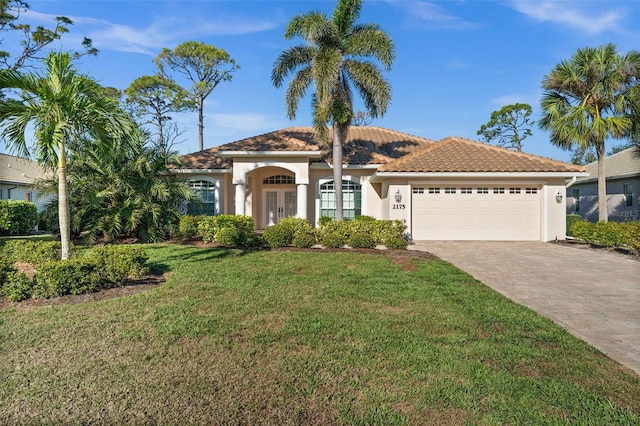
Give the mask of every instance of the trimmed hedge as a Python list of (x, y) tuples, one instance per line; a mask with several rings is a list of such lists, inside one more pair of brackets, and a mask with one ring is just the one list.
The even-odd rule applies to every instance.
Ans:
[(179, 224), (179, 236), (182, 238), (193, 238), (198, 235), (198, 231), (199, 223), (207, 216), (201, 216), (186, 215), (181, 217)]
[[(82, 294), (123, 285), (126, 280), (138, 278), (149, 272), (146, 264), (148, 257), (142, 249), (134, 246), (121, 246), (109, 245), (88, 250), (81, 256), (77, 256), (64, 261), (53, 259), (44, 260), (43, 256), (37, 257), (38, 263), (31, 263), (29, 255), (21, 258), (20, 253), (28, 253), (24, 248), (10, 247), (11, 260), (5, 256), (4, 247), (2, 253), (3, 257), (0, 263), (0, 293), (12, 301), (17, 301), (29, 298), (48, 298), (62, 296), (70, 294)], [(12, 264), (18, 261), (30, 263), (36, 268), (35, 278), (29, 279), (24, 273), (16, 271)], [(48, 251), (38, 246), (51, 246), (50, 242), (38, 242), (22, 240), (17, 240), (14, 245), (24, 244), (25, 247), (34, 247), (39, 253)]]
[(580, 215), (574, 214), (567, 214), (566, 217), (566, 224), (567, 236), (571, 236), (574, 237), (571, 232), (571, 226), (575, 223), (583, 220), (583, 219)]
[[(353, 247), (349, 242), (353, 235), (368, 234), (373, 241), (373, 246), (380, 244), (388, 245), (384, 242), (388, 242), (396, 248), (402, 248), (403, 244), (397, 241), (397, 239), (407, 240), (403, 238), (406, 230), (406, 223), (402, 220), (377, 220), (368, 216), (359, 216), (355, 220), (337, 221), (327, 221), (320, 226), (319, 233), (323, 246), (327, 247), (336, 245), (341, 241)], [(327, 238), (331, 239), (326, 245), (325, 242)], [(367, 246), (371, 246), (372, 244), (368, 242)], [(360, 242), (355, 243), (360, 245)]]
[[(208, 216), (201, 219), (198, 224), (198, 233), (202, 238), (205, 243), (213, 242), (217, 242), (225, 246), (241, 246), (245, 244), (249, 238), (254, 232), (254, 223), (252, 217), (248, 216), (232, 215), (220, 215), (216, 216)], [(228, 230), (233, 228), (235, 231)]]
[(637, 253), (640, 252), (640, 222), (636, 221), (622, 222), (623, 223), (613, 222), (600, 222), (594, 223), (582, 220), (573, 223), (570, 228), (570, 235), (589, 243), (607, 247), (619, 247), (624, 246)]
[[(292, 217), (288, 217), (283, 219), (276, 225), (271, 226), (265, 229), (262, 236), (267, 245), (272, 248), (294, 245), (294, 240), (297, 236), (305, 234), (313, 237), (313, 243), (309, 245), (309, 247), (315, 244), (315, 237), (314, 230), (310, 223), (305, 219)], [(301, 237), (308, 241), (309, 241), (309, 237)], [(302, 239), (297, 243), (302, 244)]]
[(24, 240), (11, 240), (6, 242), (0, 251), (2, 257), (12, 263), (19, 261), (28, 263), (36, 267), (44, 263), (60, 259), (61, 245), (60, 241), (46, 241)]
[(35, 203), (17, 200), (0, 200), (0, 235), (23, 235), (34, 229), (38, 223), (38, 215)]

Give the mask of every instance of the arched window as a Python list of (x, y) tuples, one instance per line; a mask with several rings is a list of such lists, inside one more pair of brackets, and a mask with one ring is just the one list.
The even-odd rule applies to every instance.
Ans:
[(190, 181), (189, 184), (196, 194), (197, 199), (187, 204), (187, 214), (192, 215), (204, 215), (211, 216), (216, 214), (215, 197), (215, 183), (203, 180), (199, 180), (195, 181)]
[[(342, 180), (343, 207), (343, 215), (344, 219), (353, 219), (357, 216), (361, 215), (361, 185), (357, 183), (347, 180)], [(335, 201), (335, 190), (334, 181), (330, 181), (320, 185), (320, 215), (335, 218), (335, 212), (336, 208)]]

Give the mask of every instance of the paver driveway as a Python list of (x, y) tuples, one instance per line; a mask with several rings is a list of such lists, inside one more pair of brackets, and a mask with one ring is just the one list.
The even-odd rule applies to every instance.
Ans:
[(466, 271), (482, 282), (514, 301), (530, 308), (559, 324), (576, 336), (584, 340), (609, 356), (640, 374), (640, 262), (621, 254), (550, 243), (532, 242), (434, 242), (417, 242), (410, 249), (428, 251)]

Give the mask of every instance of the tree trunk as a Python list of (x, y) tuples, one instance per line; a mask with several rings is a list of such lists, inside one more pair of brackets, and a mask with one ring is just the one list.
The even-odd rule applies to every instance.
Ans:
[(199, 150), (202, 151), (204, 150), (203, 139), (203, 130), (204, 126), (203, 121), (203, 110), (204, 98), (200, 97), (198, 99), (198, 108), (199, 114), (198, 118), (199, 144)]
[(346, 130), (334, 122), (333, 129), (333, 152), (332, 156), (333, 164), (333, 173), (335, 194), (336, 212), (335, 220), (343, 220), (343, 205), (342, 182), (342, 150), (344, 141), (346, 137)]
[(66, 173), (66, 169), (67, 163), (66, 158), (66, 154), (62, 146), (59, 151), (58, 180), (58, 209), (61, 245), (61, 259), (65, 260), (69, 258), (71, 253), (70, 240), (70, 218), (68, 194), (68, 189)]
[(607, 197), (606, 190), (605, 158), (605, 149), (604, 142), (595, 144), (597, 155), (598, 177), (598, 211), (599, 221), (608, 221)]

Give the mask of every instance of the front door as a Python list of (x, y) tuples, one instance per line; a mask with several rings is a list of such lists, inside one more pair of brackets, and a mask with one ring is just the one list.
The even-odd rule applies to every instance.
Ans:
[(295, 216), (297, 212), (297, 203), (296, 190), (282, 189), (269, 189), (264, 191), (264, 226), (265, 228), (279, 223), (281, 219), (291, 216)]

